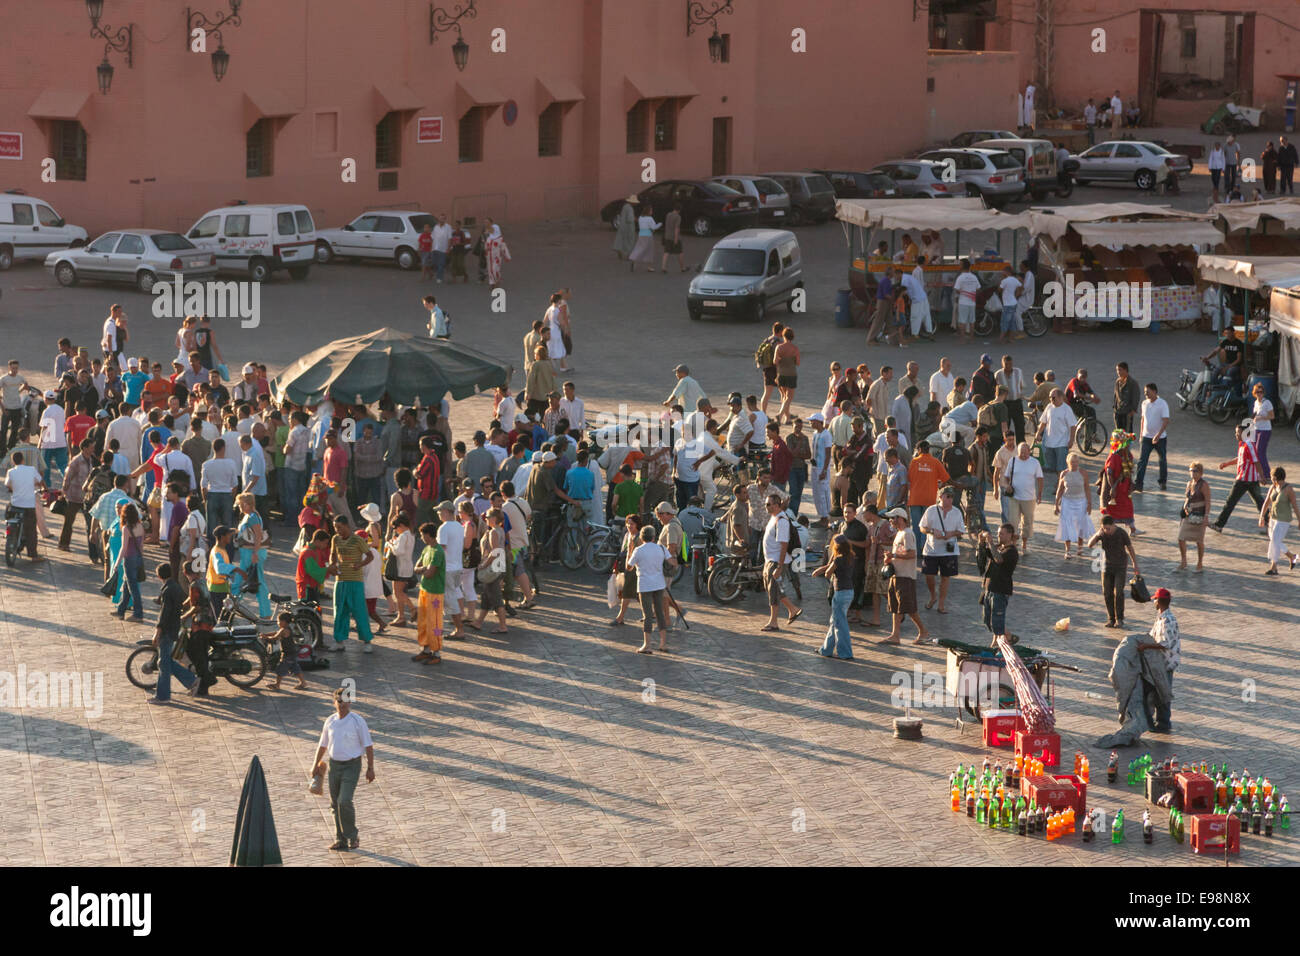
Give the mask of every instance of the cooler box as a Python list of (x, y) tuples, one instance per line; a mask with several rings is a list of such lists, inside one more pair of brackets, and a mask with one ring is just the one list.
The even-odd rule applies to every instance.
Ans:
[(1234, 815), (1205, 813), (1189, 816), (1191, 827), (1191, 843), (1194, 854), (1222, 854), (1226, 852), (1240, 853), (1240, 820)]
[(1211, 814), (1215, 806), (1215, 781), (1205, 774), (1186, 772), (1181, 772), (1176, 775), (1176, 784), (1182, 799), (1182, 810), (1188, 814)]
[(1146, 794), (1146, 799), (1154, 805), (1160, 806), (1157, 801), (1166, 793), (1173, 792), (1175, 796), (1170, 808), (1182, 809), (1182, 794), (1177, 784), (1175, 776), (1172, 772), (1162, 773), (1148, 772), (1145, 782)]
[(1074, 808), (1077, 816), (1083, 813), (1084, 797), (1072, 781), (1079, 779), (1069, 775), (1044, 775), (1021, 777), (1021, 790), (1026, 799), (1036, 803), (1040, 807), (1060, 810), (1070, 807)]
[(983, 745), (991, 747), (1014, 747), (1014, 736), (1017, 721), (1021, 718), (1019, 710), (982, 710), (981, 715), (983, 731), (982, 736)]
[[(1060, 766), (1060, 736), (1056, 733), (1031, 733), (1018, 729), (1015, 734), (1015, 751), (1017, 755), (1027, 755), (1042, 759), (1045, 766), (1050, 767)], [(1047, 756), (1042, 756), (1045, 750)]]

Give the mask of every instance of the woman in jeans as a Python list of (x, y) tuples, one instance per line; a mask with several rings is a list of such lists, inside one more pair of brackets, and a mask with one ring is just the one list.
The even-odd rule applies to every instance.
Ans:
[(239, 583), (231, 588), (236, 597), (247, 588), (252, 581), (256, 579), (259, 616), (264, 619), (269, 618), (272, 612), (269, 588), (266, 577), (266, 561), (268, 552), (262, 520), (256, 509), (256, 500), (254, 494), (246, 492), (239, 494), (236, 501), (242, 517), (238, 525), (237, 534), (239, 567), (243, 574)]
[(635, 568), (637, 572), (636, 585), (643, 615), (643, 643), (636, 653), (651, 654), (649, 640), (653, 622), (657, 624), (659, 635), (659, 651), (667, 652), (666, 635), (668, 620), (665, 565), (675, 567), (676, 562), (664, 547), (656, 542), (656, 536), (653, 527), (644, 527), (640, 533), (640, 544), (627, 560), (629, 570)]
[(823, 656), (847, 660), (853, 658), (851, 637), (847, 615), (848, 608), (854, 597), (853, 574), (853, 560), (850, 554), (851, 546), (843, 536), (835, 538), (832, 557), (828, 563), (814, 571), (813, 575), (827, 578), (832, 588), (831, 618), (826, 637), (818, 652)]
[(143, 609), (140, 592), (139, 581), (143, 566), (144, 527), (137, 509), (132, 503), (123, 506), (121, 526), (121, 545), (118, 562), (118, 570), (122, 577), (119, 584), (121, 598), (114, 615), (123, 620), (128, 607), (132, 607), (132, 621), (139, 622), (143, 620)]

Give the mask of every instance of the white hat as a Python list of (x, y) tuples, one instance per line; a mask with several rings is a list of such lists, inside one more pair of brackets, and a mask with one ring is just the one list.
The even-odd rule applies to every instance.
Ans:
[(373, 502), (369, 502), (359, 510), (360, 515), (369, 523), (375, 523), (380, 521), (382, 517), (381, 509)]
[(825, 419), (822, 413), (818, 412), (809, 416), (808, 421), (811, 422), (815, 421), (824, 423)]
[(139, 362), (138, 358), (134, 357), (129, 357), (127, 363), (128, 367), (137, 368), (139, 367)]
[(540, 463), (552, 462), (558, 460), (554, 452), (546, 451), (540, 453), (536, 460)]
[(907, 510), (901, 507), (895, 507), (885, 512), (883, 517), (890, 518), (909, 518), (909, 514)]
[(243, 366), (242, 371), (243, 374), (252, 374), (256, 373), (257, 369), (252, 363), (248, 363)]
[(656, 513), (666, 511), (673, 514), (677, 513), (676, 507), (669, 501), (665, 500), (658, 504), (655, 509)]
[(50, 400), (56, 400), (58, 396), (56, 391), (52, 390), (47, 390), (44, 394), (45, 399)]

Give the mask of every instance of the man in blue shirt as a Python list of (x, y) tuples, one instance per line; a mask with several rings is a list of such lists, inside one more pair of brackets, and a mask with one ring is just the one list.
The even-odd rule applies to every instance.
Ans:
[(875, 297), (876, 301), (875, 311), (867, 337), (867, 346), (875, 342), (879, 336), (888, 334), (889, 320), (894, 294), (894, 286), (893, 281), (894, 269), (890, 265), (877, 281)]
[(138, 358), (132, 357), (127, 360), (128, 370), (122, 377), (125, 402), (133, 408), (138, 407), (141, 403), (142, 392), (144, 385), (150, 377), (140, 369)]
[(266, 501), (268, 494), (267, 469), (265, 453), (260, 443), (253, 440), (250, 435), (244, 435), (238, 440), (242, 454), (242, 465), (241, 474), (243, 491), (252, 493), (255, 497), (255, 507), (258, 514), (262, 519), (264, 528), (268, 527), (266, 510), (267, 506)]
[(583, 507), (588, 523), (596, 522), (595, 501), (595, 476), (588, 466), (589, 454), (586, 449), (578, 451), (575, 465), (567, 469), (564, 476), (562, 488), (567, 495), (579, 503)]

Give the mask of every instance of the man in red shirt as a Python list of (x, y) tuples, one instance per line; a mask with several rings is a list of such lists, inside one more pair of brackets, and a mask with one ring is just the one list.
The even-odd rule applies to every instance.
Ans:
[(417, 242), (422, 266), (421, 280), (425, 280), (433, 278), (433, 246), (432, 223), (426, 222)]
[(422, 525), (431, 521), (435, 505), (438, 501), (440, 488), (440, 464), (433, 439), (427, 436), (420, 439), (420, 446), (423, 456), (415, 472), (417, 495), (416, 525)]
[[(1239, 424), (1235, 429), (1238, 446), (1236, 458), (1221, 462), (1219, 466), (1220, 470), (1236, 465), (1236, 478), (1221, 512), (1211, 526), (1216, 532), (1222, 532), (1225, 524), (1236, 505), (1244, 495), (1249, 494), (1257, 508), (1262, 508), (1264, 499), (1260, 489), (1260, 481), (1261, 477), (1257, 452), (1253, 442), (1245, 440), (1245, 429)], [(1268, 534), (1262, 528), (1260, 534)]]
[(325, 433), (326, 448), (323, 459), (323, 476), (328, 483), (334, 486), (335, 490), (328, 498), (336, 516), (340, 515), (351, 519), (351, 513), (346, 499), (349, 456), (348, 450), (340, 441), (337, 429), (331, 428)]
[(919, 530), (920, 521), (927, 508), (937, 503), (939, 484), (950, 481), (950, 476), (942, 463), (931, 455), (928, 441), (923, 440), (917, 444), (917, 452), (908, 467), (909, 493), (908, 503), (910, 516), (916, 540), (918, 553), (924, 548), (925, 537)]
[(785, 441), (780, 436), (779, 426), (773, 421), (766, 426), (767, 439), (771, 443), (772, 449), (769, 463), (772, 480), (784, 493), (788, 490), (789, 475), (793, 464), (793, 455)]
[(95, 419), (89, 414), (93, 411), (88, 403), (83, 403), (76, 409), (77, 413), (68, 418), (65, 423), (65, 432), (69, 448), (77, 448), (90, 430), (95, 424)]
[(168, 399), (173, 390), (173, 384), (164, 377), (161, 363), (154, 362), (151, 367), (152, 377), (146, 381), (143, 387), (143, 406), (146, 410), (156, 407), (166, 407)]

